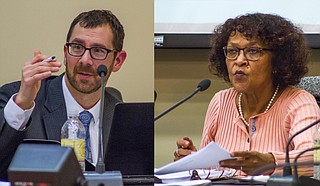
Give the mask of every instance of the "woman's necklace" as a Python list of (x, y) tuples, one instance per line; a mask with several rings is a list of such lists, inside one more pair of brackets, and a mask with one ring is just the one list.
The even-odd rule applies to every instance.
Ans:
[[(249, 127), (249, 123), (245, 120), (242, 110), (241, 100), (242, 96), (242, 93), (240, 93), (238, 100), (238, 104), (240, 116), (244, 123)], [(265, 113), (269, 110), (274, 100), (277, 95), (279, 89), (279, 85), (277, 85), (277, 86), (274, 93), (267, 106), (267, 107), (264, 112)]]

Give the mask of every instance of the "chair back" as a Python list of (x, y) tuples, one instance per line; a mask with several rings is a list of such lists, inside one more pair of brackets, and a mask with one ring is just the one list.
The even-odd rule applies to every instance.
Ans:
[(303, 77), (298, 85), (295, 86), (295, 87), (303, 89), (307, 91), (315, 97), (319, 106), (320, 106), (320, 76), (309, 76), (307, 77)]

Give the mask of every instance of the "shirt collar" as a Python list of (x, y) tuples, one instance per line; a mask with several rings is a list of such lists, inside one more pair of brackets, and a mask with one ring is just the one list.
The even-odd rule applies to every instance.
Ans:
[[(68, 88), (67, 87), (65, 80), (65, 76), (64, 74), (62, 81), (62, 87), (65, 101), (66, 105), (67, 114), (68, 116), (71, 110), (75, 110), (79, 111), (79, 113), (85, 110), (73, 97), (70, 92)], [(88, 110), (93, 115), (93, 119), (94, 123), (97, 123), (99, 119), (99, 115), (100, 105), (101, 100), (99, 100), (92, 108)]]

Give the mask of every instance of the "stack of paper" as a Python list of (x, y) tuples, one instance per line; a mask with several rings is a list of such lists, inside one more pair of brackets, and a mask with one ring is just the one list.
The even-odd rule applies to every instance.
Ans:
[(181, 159), (177, 161), (168, 164), (156, 170), (155, 173), (157, 175), (165, 174), (183, 171), (187, 171), (197, 169), (202, 169), (207, 168), (218, 167), (219, 165), (219, 161), (226, 159), (230, 159), (231, 157), (229, 152), (228, 152), (224, 149), (220, 147), (215, 143), (211, 142), (204, 148)]
[(155, 186), (207, 186), (211, 185), (211, 182), (208, 180), (191, 180), (191, 181), (175, 182), (175, 183), (159, 184), (155, 184)]
[[(214, 169), (209, 169), (212, 168), (219, 167), (219, 161), (232, 158), (230, 155), (231, 154), (213, 142), (211, 142), (204, 148), (181, 159), (177, 161), (168, 164), (158, 169), (155, 169), (155, 175), (162, 180), (162, 184), (154, 184), (157, 186), (174, 186), (178, 185), (183, 186), (187, 186), (191, 185), (198, 186), (204, 186), (210, 184), (211, 181), (205, 179), (209, 176), (210, 179), (214, 178), (225, 177), (231, 177), (235, 175), (236, 170), (232, 169), (221, 171)], [(256, 176), (253, 178), (247, 177), (238, 178), (239, 180), (248, 181), (252, 180), (266, 183), (266, 180), (268, 180), (269, 176)], [(200, 175), (201, 180), (191, 180), (192, 170), (197, 170), (199, 177)]]

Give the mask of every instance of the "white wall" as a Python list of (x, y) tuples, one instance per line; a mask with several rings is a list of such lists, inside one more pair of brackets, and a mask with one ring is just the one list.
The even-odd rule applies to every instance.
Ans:
[(320, 33), (320, 14), (319, 10), (320, 2), (319, 0), (306, 0), (308, 1), (297, 0), (220, 0), (155, 0), (155, 33), (212, 33), (213, 29), (217, 24), (222, 24), (225, 20), (247, 13), (252, 13), (257, 12), (279, 14), (279, 15), (289, 19), (294, 23), (300, 25), (303, 29), (305, 33)]

